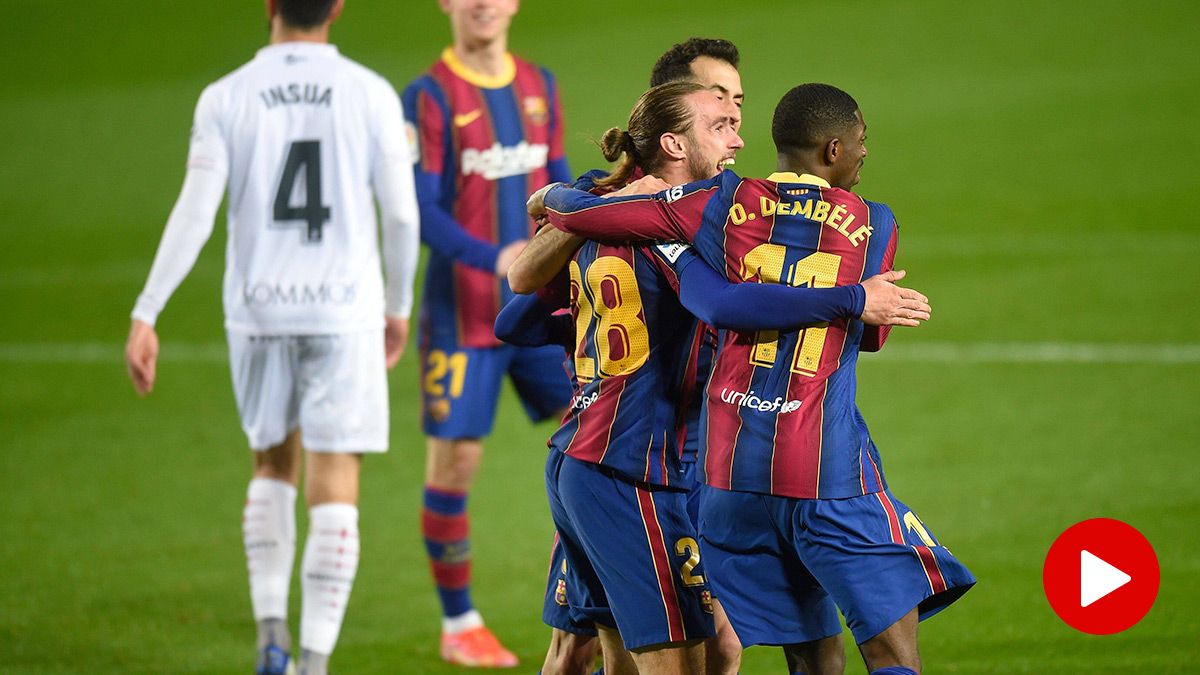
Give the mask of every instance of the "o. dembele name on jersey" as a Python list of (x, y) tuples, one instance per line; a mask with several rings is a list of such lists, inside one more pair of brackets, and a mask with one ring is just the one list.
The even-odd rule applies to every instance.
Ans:
[(291, 83), (286, 85), (279, 85), (260, 91), (259, 95), (268, 109), (283, 105), (306, 104), (331, 107), (333, 93), (331, 87), (313, 83)]

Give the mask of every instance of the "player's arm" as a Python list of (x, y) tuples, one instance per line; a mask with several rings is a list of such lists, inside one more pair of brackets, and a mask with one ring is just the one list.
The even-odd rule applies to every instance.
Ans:
[(499, 339), (518, 346), (539, 346), (549, 344), (559, 344), (569, 351), (575, 346), (575, 331), (573, 319), (568, 313), (555, 313), (569, 306), (570, 286), (568, 275), (563, 270), (554, 279), (535, 293), (517, 296), (503, 307), (494, 325), (494, 332)]
[(427, 87), (419, 81), (406, 88), (403, 99), (405, 118), (415, 126), (416, 148), (412, 150), (413, 175), (420, 215), (420, 240), (440, 255), (495, 274), (501, 246), (471, 236), (443, 205), (443, 189), (445, 173), (451, 170), (447, 162), (447, 148), (449, 144), (449, 112)]
[[(540, 218), (539, 230), (509, 268), (508, 277), (509, 286), (516, 294), (530, 293), (544, 286), (562, 270), (576, 250), (585, 240), (580, 237), (564, 232), (548, 224), (544, 218)], [(590, 191), (594, 188), (596, 179), (609, 175), (605, 171), (593, 170), (581, 176), (572, 186), (576, 189)], [(603, 198), (633, 194), (652, 194), (652, 192), (630, 184), (620, 190), (603, 194)]]
[(548, 186), (532, 196), (528, 205), (531, 215), (538, 217), (543, 215), (557, 228), (584, 238), (607, 242), (646, 240), (673, 240), (692, 241), (702, 222), (705, 207), (720, 188), (722, 181), (738, 180), (727, 170), (714, 178), (664, 190), (652, 195), (618, 196), (603, 198), (561, 185)]
[(660, 265), (669, 265), (678, 281), (678, 291), (681, 304), (699, 319), (717, 328), (746, 332), (762, 330), (795, 330), (807, 325), (831, 321), (839, 317), (856, 318), (862, 313), (866, 294), (861, 285), (816, 289), (791, 287), (783, 285), (731, 282), (707, 264), (689, 247), (680, 243), (657, 245), (653, 251)]
[[(864, 329), (859, 345), (860, 352), (876, 352), (880, 350), (890, 335), (892, 325), (880, 325), (874, 326), (868, 325)], [(892, 220), (891, 232), (884, 253), (880, 268), (881, 273), (892, 273), (898, 240), (898, 226), (888, 210)], [(918, 325), (915, 321), (903, 325)], [(903, 278), (903, 270), (898, 275)], [(924, 318), (928, 318), (927, 311)]]
[(228, 174), (228, 156), (224, 140), (217, 124), (216, 96), (210, 88), (202, 94), (196, 110), (185, 178), (180, 193), (168, 219), (146, 283), (134, 306), (130, 331), (125, 352), (127, 369), (137, 393), (144, 396), (152, 390), (155, 381), (158, 340), (154, 327), (157, 319), (172, 294), (190, 271), (213, 230), (214, 221), (224, 193)]
[(550, 106), (548, 166), (548, 174), (551, 182), (570, 182), (572, 176), (565, 152), (564, 136), (565, 130), (563, 112), (555, 78), (547, 69), (542, 68), (541, 72), (547, 84)]
[(582, 243), (584, 239), (549, 226), (544, 226), (534, 236), (509, 268), (507, 275), (509, 286), (515, 293), (522, 294), (532, 293), (546, 284), (559, 274)]
[(494, 328), (497, 337), (507, 343), (518, 346), (534, 347), (552, 344), (557, 344), (569, 350), (574, 344), (574, 331), (572, 317), (565, 313), (558, 313), (537, 293), (525, 295), (517, 295), (503, 307), (497, 316)]
[(404, 118), (399, 99), (389, 85), (379, 106), (376, 135), (377, 145), (373, 159), (372, 176), (373, 188), (380, 207), (382, 236), (382, 249), (385, 272), (385, 350), (387, 368), (393, 368), (403, 354), (409, 334), (409, 320), (413, 304), (413, 286), (418, 262), (420, 222), (412, 170), (410, 166), (411, 153), (404, 129)]

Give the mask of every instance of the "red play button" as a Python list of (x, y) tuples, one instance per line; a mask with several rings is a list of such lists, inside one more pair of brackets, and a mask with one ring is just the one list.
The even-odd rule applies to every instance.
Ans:
[(1160, 575), (1157, 558), (1149, 542), (1134, 528), (1118, 520), (1099, 518), (1081, 522), (1069, 528), (1058, 537), (1049, 550), (1043, 568), (1044, 589), (1052, 609), (1066, 623), (1079, 631), (1099, 635), (1116, 633), (1131, 627), (1143, 618), (1153, 605), (1159, 589)]

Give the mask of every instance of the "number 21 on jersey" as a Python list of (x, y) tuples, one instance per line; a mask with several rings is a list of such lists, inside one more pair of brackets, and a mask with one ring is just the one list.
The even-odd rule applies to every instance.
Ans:
[[(649, 335), (642, 317), (642, 303), (634, 270), (626, 260), (615, 256), (600, 256), (588, 266), (586, 279), (577, 261), (573, 260), (569, 263), (571, 298), (576, 310), (576, 347), (574, 353), (577, 379), (582, 382), (589, 382), (597, 377), (603, 378), (635, 371), (645, 363), (649, 353)], [(595, 345), (596, 360), (588, 356), (587, 347), (589, 342)]]

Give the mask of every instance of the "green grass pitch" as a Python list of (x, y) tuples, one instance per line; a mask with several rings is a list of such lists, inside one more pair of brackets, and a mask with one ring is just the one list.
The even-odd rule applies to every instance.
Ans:
[[(558, 72), (566, 110), (570, 160), (577, 171), (602, 163), (590, 139), (624, 120), (656, 56), (673, 42), (698, 34), (729, 37), (742, 47), (746, 104), (740, 174), (764, 175), (775, 168), (768, 127), (773, 104), (788, 87), (804, 81), (832, 81), (856, 95), (871, 129), (861, 193), (892, 205), (904, 227), (899, 260), (935, 306), (927, 327), (895, 333), (887, 351), (861, 359), (859, 401), (882, 452), (893, 488), (977, 574), (981, 583), (952, 609), (922, 625), (921, 642), (928, 673), (1200, 673), (1200, 547), (1197, 543), (1200, 358), (1198, 178), (1200, 62), (1194, 55), (1200, 6), (1192, 2), (711, 2), (526, 3), (513, 25), (512, 48)], [(0, 298), (0, 673), (249, 673), (253, 635), (238, 524), (249, 464), (225, 366), (219, 294), (224, 238), (221, 226), (158, 324), (164, 343), (157, 390), (143, 402), (132, 393), (120, 360), (129, 314), (181, 181), (192, 109), (202, 86), (247, 60), (266, 39), (260, 2), (116, 2), (2, 0)], [(417, 526), (424, 444), (419, 432), (416, 363), (412, 351), (392, 374), (392, 452), (365, 461), (360, 574), (333, 666), (341, 673), (449, 673), (437, 658), (438, 611)], [(538, 615), (551, 531), (540, 478), (550, 426), (531, 427), (507, 391), (472, 505), (476, 600), (491, 625), (534, 671), (548, 640)], [(1101, 638), (1077, 633), (1056, 619), (1041, 593), (1041, 563), (1052, 538), (1075, 521), (1098, 516), (1121, 518), (1139, 528), (1155, 546), (1162, 568), (1161, 593), (1150, 615), (1126, 633)], [(430, 64), (450, 37), (436, 3), (351, 0), (333, 36), (344, 52), (403, 86)], [(784, 672), (777, 650), (753, 649), (744, 658), (744, 673)], [(864, 672), (858, 656), (850, 653), (848, 673)]]

